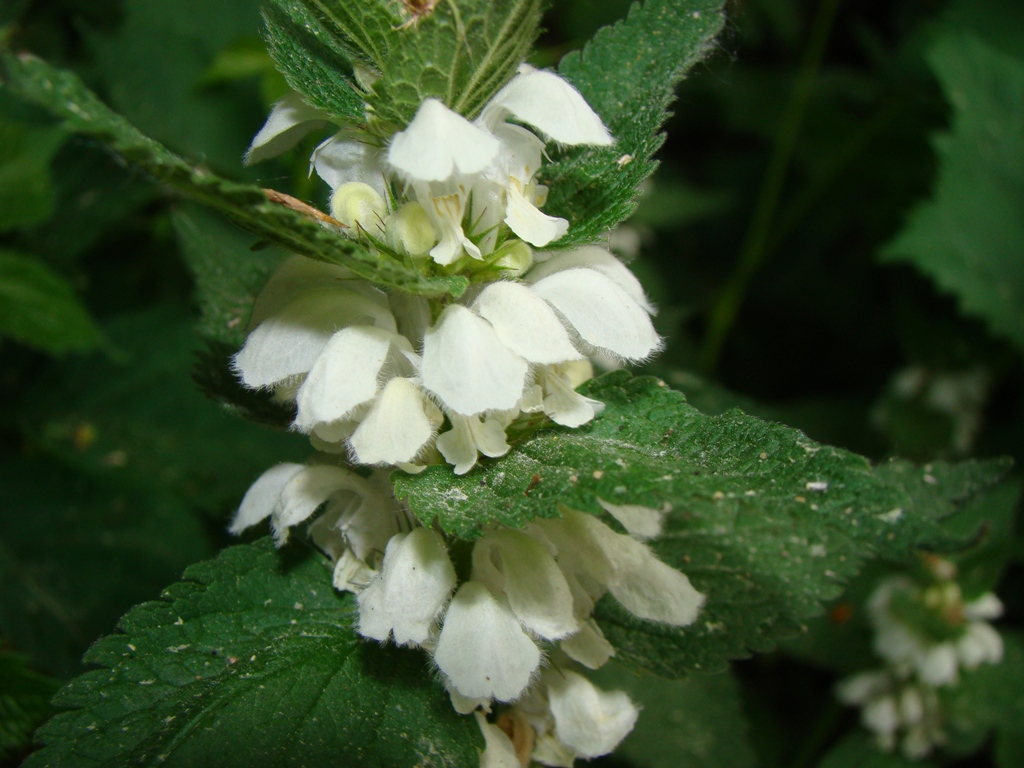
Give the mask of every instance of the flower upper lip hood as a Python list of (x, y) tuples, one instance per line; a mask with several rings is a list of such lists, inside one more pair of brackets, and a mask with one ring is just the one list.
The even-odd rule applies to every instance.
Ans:
[(449, 109), (437, 99), (429, 98), (423, 102), (409, 126), (391, 139), (386, 161), (404, 178), (410, 181), (445, 181), (458, 172), (468, 175), (483, 171), (498, 158), (502, 145), (493, 133), (509, 116), (531, 125), (558, 142), (570, 145), (588, 144), (605, 146), (613, 143), (613, 139), (597, 115), (573, 86), (555, 74), (526, 67), (495, 95), (482, 110), (480, 117), (474, 124)]

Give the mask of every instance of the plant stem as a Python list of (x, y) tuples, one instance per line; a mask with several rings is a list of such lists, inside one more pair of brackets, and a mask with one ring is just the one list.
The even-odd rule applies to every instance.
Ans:
[(792, 93), (781, 121), (739, 260), (730, 279), (712, 309), (699, 359), (699, 368), (706, 373), (712, 372), (717, 364), (725, 341), (734, 324), (749, 284), (764, 258), (773, 220), (806, 109), (838, 8), (842, 0), (822, 0), (812, 26), (807, 48), (798, 70)]

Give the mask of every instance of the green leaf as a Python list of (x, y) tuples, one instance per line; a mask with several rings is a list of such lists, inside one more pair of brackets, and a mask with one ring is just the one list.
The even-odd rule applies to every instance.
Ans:
[[(656, 549), (664, 560), (684, 571), (709, 600), (697, 624), (681, 630), (638, 620), (608, 598), (598, 606), (603, 628), (623, 663), (669, 677), (722, 668), (724, 659), (770, 649), (776, 639), (797, 633), (823, 602), (834, 598), (867, 556), (903, 557), (919, 543), (950, 543), (936, 520), (955, 511), (956, 501), (1006, 472), (1006, 461), (951, 466), (935, 463), (919, 483), (903, 464), (874, 470), (864, 457), (812, 442), (798, 431), (732, 411), (716, 417), (701, 414), (660, 380), (617, 372), (589, 382), (581, 391), (606, 403), (605, 411), (591, 423), (576, 430), (548, 429), (522, 439), (509, 454), (458, 478), (446, 467), (431, 467), (419, 475), (393, 475), (396, 492), (425, 524), (437, 520), (447, 533), (471, 539), (492, 523), (520, 527), (535, 517), (557, 517), (560, 504), (600, 515), (598, 499), (672, 510)], [(927, 503), (919, 503), (908, 492), (927, 485)]]
[(79, 300), (72, 285), (64, 278), (38, 259), (16, 252), (0, 248), (0, 335), (52, 354), (58, 355), (70, 351), (81, 351), (93, 348), (101, 341), (101, 335), (88, 311)]
[(941, 169), (930, 200), (914, 210), (902, 232), (881, 251), (884, 261), (908, 261), (934, 280), (940, 289), (956, 296), (963, 312), (982, 318), (993, 332), (1007, 338), (1024, 350), (1024, 207), (1024, 55), (1012, 56), (985, 41), (956, 27), (949, 27), (932, 46), (927, 58), (954, 109), (950, 132), (933, 138)]
[(94, 359), (56, 365), (36, 380), (21, 415), (34, 442), (59, 459), (113, 485), (124, 483), (151, 490), (154, 495), (177, 497), (183, 503), (223, 520), (233, 510), (252, 481), (271, 464), (284, 460), (301, 461), (309, 452), (307, 439), (297, 434), (275, 431), (241, 421), (201, 395), (188, 373), (200, 346), (192, 330), (193, 318), (180, 307), (158, 306), (142, 312), (124, 315), (104, 327), (119, 356), (113, 359)]
[(28, 125), (0, 118), (0, 233), (44, 221), (53, 212), (54, 202), (51, 186), (50, 162), (67, 136), (62, 130)]
[(287, 255), (274, 246), (253, 251), (254, 238), (227, 221), (197, 206), (186, 206), (172, 211), (171, 219), (185, 261), (196, 280), (196, 297), (202, 314), (197, 329), (204, 338), (227, 343), (238, 348), (244, 343), (249, 315), (257, 294)]
[(594, 241), (635, 211), (638, 185), (657, 168), (653, 156), (665, 139), (659, 130), (668, 116), (675, 89), (690, 68), (712, 52), (715, 37), (724, 25), (723, 0), (648, 0), (641, 5), (634, 5), (626, 19), (599, 32), (581, 51), (564, 56), (558, 72), (574, 84), (607, 125), (617, 142), (610, 148), (567, 148), (551, 153), (555, 161), (543, 170), (551, 189), (544, 212), (570, 220), (570, 231), (553, 247), (566, 247)]
[[(325, 27), (304, 0), (271, 0), (264, 6), (265, 38), (270, 55), (292, 89), (302, 94), (308, 103), (328, 113), (340, 122), (360, 121), (364, 118), (365, 98), (355, 80), (349, 53)], [(368, 7), (377, 7), (376, 3), (345, 3), (339, 9), (350, 15)]]
[(437, 98), (459, 114), (473, 119), (493, 95), (510, 79), (527, 56), (538, 32), (542, 2), (537, 0), (445, 0), (436, 5), (431, 12), (394, 30), (381, 69), (381, 77), (374, 84), (368, 100), (379, 123), (377, 129), (385, 135), (404, 128), (412, 119), (421, 103), (428, 97)]
[(29, 668), (24, 657), (4, 652), (0, 654), (0, 760), (6, 757), (14, 750), (25, 750), (29, 746), (32, 732), (52, 711), (49, 701), (60, 685), (59, 681), (38, 673)]
[(223, 87), (213, 90), (199, 87), (205, 73), (217, 54), (228, 45), (257, 30), (260, 0), (175, 0), (174, 13), (148, 0), (124, 0), (123, 21), (111, 31), (87, 30), (86, 39), (114, 107), (143, 132), (163, 143), (224, 169), (238, 169), (244, 152), (263, 117), (255, 88)]
[(101, 667), (72, 681), (55, 699), (56, 705), (70, 709), (44, 725), (36, 735), (46, 746), (27, 760), (26, 767), (162, 764), (166, 766), (341, 765), (379, 767), (476, 765), (482, 740), (473, 718), (456, 716), (443, 687), (426, 673), (421, 652), (381, 647), (358, 638), (350, 626), (353, 597), (334, 592), (326, 562), (316, 555), (284, 561), (266, 538), (253, 545), (229, 548), (214, 560), (189, 567), (182, 581), (167, 588), (161, 601), (138, 605), (120, 621), (120, 631), (95, 643), (85, 660)]
[(378, 71), (382, 70), (387, 60), (394, 53), (395, 41), (391, 32), (404, 21), (395, 11), (398, 4), (382, 0), (367, 0), (359, 3), (345, 2), (341, 0), (270, 0), (279, 5), (293, 5), (300, 4), (306, 9), (307, 15), (315, 18), (326, 32), (334, 39), (334, 43), (343, 47), (353, 59), (359, 60), (363, 65)]
[(753, 768), (756, 759), (747, 738), (749, 728), (744, 715), (740, 687), (732, 674), (700, 675), (678, 681), (634, 674), (614, 664), (610, 664), (589, 676), (602, 688), (624, 690), (643, 709), (635, 727), (614, 753), (638, 768)]
[(225, 180), (204, 169), (193, 166), (143, 134), (108, 108), (72, 73), (55, 69), (39, 59), (2, 52), (0, 56), (0, 75), (4, 88), (19, 97), (43, 107), (62, 120), (67, 129), (102, 141), (128, 161), (187, 196), (226, 215), (240, 226), (291, 251), (320, 260), (344, 265), (357, 275), (385, 287), (431, 296), (447, 294), (460, 295), (469, 282), (463, 277), (424, 277), (412, 268), (367, 250), (354, 241), (323, 229), (317, 222), (282, 205), (270, 202), (263, 191), (257, 187)]
[(0, 464), (0, 485), (4, 490), (4, 512), (0, 520), (0, 633), (16, 648), (30, 655), (35, 668), (64, 676), (77, 669), (80, 654), (96, 636), (111, 629), (118, 615), (135, 602), (151, 597), (188, 564), (210, 552), (203, 528), (189, 510), (173, 497), (64, 467), (50, 456), (31, 459), (9, 459)]

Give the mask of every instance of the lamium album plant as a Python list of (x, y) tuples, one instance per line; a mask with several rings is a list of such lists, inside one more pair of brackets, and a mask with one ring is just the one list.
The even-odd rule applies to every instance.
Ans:
[[(132, 765), (559, 766), (600, 758), (608, 765), (782, 765), (761, 740), (778, 713), (749, 730), (742, 710), (769, 712), (761, 693), (739, 695), (763, 673), (749, 660), (734, 677), (729, 663), (763, 653), (786, 654), (796, 688), (810, 685), (827, 716), (793, 764), (839, 768), (987, 755), (1007, 767), (1024, 753), (1024, 645), (998, 622), (1007, 608), (994, 591), (1021, 547), (1008, 542), (1019, 488), (1008, 458), (968, 459), (994, 372), (934, 376), (921, 366), (916, 390), (898, 384), (875, 404), (871, 429), (896, 431), (914, 397), (959, 428), (943, 450), (874, 460), (819, 441), (693, 372), (714, 370), (751, 276), (770, 245), (759, 223), (772, 218), (837, 2), (821, 3), (735, 278), (709, 306), (704, 347), (690, 354), (672, 335), (689, 322), (643, 258), (650, 226), (629, 217), (659, 195), (658, 149), (684, 79), (699, 82), (728, 48), (743, 10), (722, 0), (644, 0), (585, 41), (549, 42), (542, 0), (265, 0), (257, 38), (225, 46), (184, 94), (210, 102), (195, 131), (215, 132), (230, 108), (216, 89), (243, 79), (261, 82), (264, 123), (249, 110), (245, 155), (176, 153), (140, 130), (164, 133), (141, 112), (121, 116), (79, 78), (30, 51), (36, 17), (26, 9), (0, 20), (0, 108), (11, 113), (12, 147), (48, 136), (130, 170), (144, 202), (168, 221), (194, 279), (202, 350), (191, 359), (193, 384), (218, 404), (177, 450), (200, 474), (177, 474), (171, 464), (138, 465), (133, 441), (106, 448), (107, 428), (79, 418), (41, 430), (39, 445), (67, 442), (66, 466), (124, 472), (124, 493), (150, 501), (150, 513), (117, 496), (116, 514), (149, 516), (145, 529), (100, 540), (101, 552), (145, 543), (138, 572), (188, 565), (182, 577), (106, 626), (82, 659), (52, 665), (4, 651), (0, 715), (27, 767)], [(937, 148), (951, 153), (979, 118), (962, 100), (992, 87), (1001, 109), (1024, 95), (1024, 58), (941, 30), (956, 27), (956, 2), (929, 44), (935, 73), (960, 113)], [(92, 322), (70, 288), (17, 253), (0, 250), (0, 266), (66, 314), (80, 328)], [(206, 498), (202, 528), (230, 533), (217, 553), (174, 537), (182, 498)], [(31, 655), (46, 635), (0, 609), (2, 647)], [(930, 209), (920, 207), (888, 252), (892, 258), (916, 258)], [(15, 588), (77, 633), (76, 620), (30, 575)], [(126, 399), (118, 418), (143, 446), (164, 440)], [(92, 327), (67, 347), (96, 345), (123, 361), (121, 333)], [(148, 11), (126, 0), (125, 36), (141, 54)], [(145, 335), (147, 349), (170, 349), (172, 318)], [(12, 338), (56, 354), (27, 318)], [(955, 292), (954, 269), (919, 267)], [(0, 572), (26, 575), (0, 542)], [(806, 672), (814, 665), (836, 675), (828, 685)], [(941, 175), (933, 206), (954, 183)], [(965, 394), (947, 382), (985, 382)], [(664, 215), (686, 217), (679, 196)], [(234, 439), (232, 455), (206, 449)], [(999, 317), (994, 333), (1020, 335)]]

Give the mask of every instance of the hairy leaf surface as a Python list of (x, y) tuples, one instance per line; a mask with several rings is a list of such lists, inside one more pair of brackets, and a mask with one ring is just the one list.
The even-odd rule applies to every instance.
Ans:
[(455, 111), (473, 119), (486, 103), (515, 73), (528, 54), (537, 33), (541, 12), (541, 0), (447, 0), (437, 4), (431, 12), (396, 29), (381, 70), (381, 77), (374, 85), (369, 101), (380, 124), (379, 129), (386, 134), (402, 129), (409, 123), (422, 102), (429, 97), (437, 98)]
[[(291, 88), (300, 93), (309, 104), (323, 110), (342, 122), (362, 119), (364, 112), (364, 98), (354, 78), (350, 55), (328, 31), (309, 7), (315, 4), (300, 0), (271, 0), (264, 8), (265, 38), (271, 57)], [(364, 3), (348, 3), (342, 7), (350, 11), (368, 5)]]
[(359, 638), (351, 628), (352, 600), (333, 591), (325, 560), (291, 550), (286, 561), (266, 538), (254, 544), (226, 549), (214, 560), (194, 565), (156, 601), (136, 606), (119, 622), (120, 631), (100, 640), (87, 652), (86, 661), (99, 667), (74, 680), (54, 698), (57, 706), (69, 709), (44, 725), (36, 735), (46, 747), (31, 756), (25, 766), (123, 766), (158, 763), (165, 766), (346, 765), (379, 768), (386, 766), (463, 766), (475, 763), (480, 735), (473, 719), (456, 715), (442, 686), (429, 678), (420, 652), (378, 647)]
[(260, 188), (223, 179), (200, 167), (192, 165), (141, 133), (121, 117), (108, 108), (72, 73), (55, 69), (39, 59), (3, 53), (0, 62), (0, 75), (4, 87), (16, 95), (45, 108), (62, 120), (69, 130), (90, 136), (105, 143), (125, 159), (187, 196), (222, 213), (250, 232), (302, 255), (347, 267), (357, 275), (382, 286), (427, 295), (460, 294), (468, 282), (462, 277), (424, 277), (412, 268), (370, 252), (354, 241), (326, 230), (313, 220), (285, 206), (270, 202)]
[(544, 174), (551, 186), (546, 212), (570, 220), (569, 233), (554, 245), (562, 248), (593, 241), (628, 217), (635, 210), (638, 185), (657, 168), (653, 156), (665, 139), (659, 130), (668, 116), (675, 89), (688, 70), (712, 51), (714, 39), (723, 26), (723, 0), (648, 0), (641, 5), (634, 5), (626, 19), (599, 32), (581, 51), (568, 54), (559, 65), (559, 73), (574, 84), (607, 125), (617, 142), (611, 148), (566, 148), (551, 153), (555, 162), (545, 168)]
[[(587, 383), (582, 392), (607, 404), (603, 414), (579, 430), (549, 429), (523, 439), (510, 454), (456, 479), (447, 467), (429, 468), (419, 476), (395, 476), (396, 489), (425, 524), (437, 520), (447, 532), (472, 538), (493, 522), (518, 528), (535, 517), (557, 517), (559, 503), (600, 515), (599, 499), (669, 510), (665, 533), (655, 545), (663, 559), (684, 571), (709, 600), (696, 625), (681, 630), (636, 619), (608, 597), (598, 606), (603, 628), (624, 662), (670, 676), (722, 667), (723, 659), (770, 649), (775, 639), (796, 633), (824, 602), (835, 597), (868, 555), (903, 556), (920, 543), (941, 543), (945, 538), (936, 520), (955, 511), (956, 502), (997, 479), (1007, 470), (1004, 462), (931, 465), (927, 471), (901, 464), (875, 469), (861, 456), (813, 442), (796, 430), (731, 411), (715, 417), (702, 414), (659, 380), (616, 372)], [(914, 498), (924, 485), (929, 495)]]

